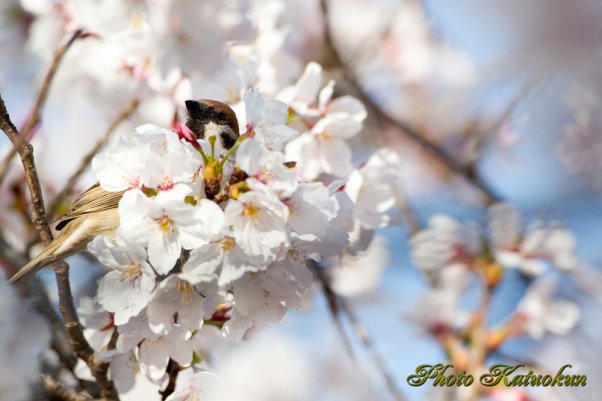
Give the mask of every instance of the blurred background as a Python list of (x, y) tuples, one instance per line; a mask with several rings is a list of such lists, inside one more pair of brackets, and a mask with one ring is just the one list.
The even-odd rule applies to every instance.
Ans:
[[(239, 102), (241, 88), (252, 84), (273, 98), (297, 80), (310, 60), (324, 66), (324, 81), (336, 80), (335, 95), (354, 95), (367, 105), (368, 117), (363, 132), (351, 141), (357, 166), (364, 162), (374, 149), (386, 146), (401, 157), (400, 188), (419, 225), (425, 225), (431, 216), (443, 213), (462, 221), (483, 221), (486, 207), (480, 186), (498, 200), (515, 204), (528, 223), (538, 218), (560, 221), (574, 233), (576, 258), (592, 275), (585, 287), (559, 275), (557, 295), (579, 306), (579, 322), (565, 335), (550, 333), (539, 339), (509, 339), (490, 362), (529, 361), (552, 371), (569, 362), (588, 376), (587, 387), (575, 389), (518, 389), (489, 396), (496, 400), (595, 400), (602, 394), (599, 334), (601, 281), (597, 273), (602, 262), (602, 209), (599, 196), (602, 189), (602, 2), (582, 0), (489, 0), (248, 0), (209, 1), (111, 0), (100, 1), (4, 0), (0, 6), (0, 89), (17, 126), (26, 120), (55, 53), (78, 27), (89, 36), (74, 43), (61, 62), (43, 110), (42, 123), (30, 133), (46, 198), (51, 200), (50, 214), (58, 215), (95, 179), (87, 168), (70, 181), (86, 156), (104, 136), (110, 126), (134, 97), (140, 103), (114, 131), (111, 140), (147, 121), (169, 127), (189, 96)], [(327, 273), (335, 291), (349, 303), (369, 336), (369, 347), (357, 336), (354, 322), (344, 318), (343, 330), (351, 344), (352, 354), (344, 345), (319, 286), (308, 295), (303, 310), (289, 312), (279, 325), (253, 329), (244, 345), (219, 352), (218, 372), (230, 376), (228, 400), (280, 401), (313, 399), (323, 401), (456, 399), (427, 385), (410, 388), (405, 379), (421, 364), (445, 363), (448, 357), (438, 341), (427, 334), (415, 316), (432, 313), (423, 297), (431, 282), (412, 262), (409, 240), (412, 231), (407, 214), (397, 225), (377, 230), (375, 239), (366, 252), (344, 257)], [(1, 138), (0, 226), (7, 241), (21, 252), (39, 252), (28, 220), (26, 192), (20, 167), (5, 136)], [(497, 289), (488, 320), (494, 327), (514, 310), (530, 282), (511, 270)], [(79, 268), (92, 262), (83, 255), (71, 260), (75, 296), (92, 295), (101, 270)], [(461, 301), (469, 309), (478, 304), (478, 291), (468, 288)], [(44, 271), (44, 280), (52, 287), (52, 271)]]

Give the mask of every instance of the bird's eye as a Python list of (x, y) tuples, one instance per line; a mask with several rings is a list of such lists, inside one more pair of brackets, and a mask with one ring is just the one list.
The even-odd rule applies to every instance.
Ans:
[(217, 115), (218, 119), (223, 120), (227, 119), (226, 118), (226, 116), (224, 112), (218, 112)]

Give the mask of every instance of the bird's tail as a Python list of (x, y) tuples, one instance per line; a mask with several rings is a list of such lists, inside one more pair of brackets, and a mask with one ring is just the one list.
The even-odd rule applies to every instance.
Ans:
[(9, 283), (13, 284), (17, 284), (22, 283), (33, 276), (40, 270), (44, 267), (52, 263), (56, 260), (56, 256), (54, 254), (53, 249), (47, 248), (39, 255), (33, 259), (28, 263), (24, 266), (15, 274), (9, 279)]

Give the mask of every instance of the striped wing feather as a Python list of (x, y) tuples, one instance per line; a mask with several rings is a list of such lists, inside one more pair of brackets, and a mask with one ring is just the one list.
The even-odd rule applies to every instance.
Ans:
[(80, 195), (73, 203), (70, 211), (52, 222), (53, 224), (57, 222), (56, 230), (60, 230), (67, 224), (74, 219), (87, 214), (117, 208), (124, 191), (116, 192), (109, 192), (102, 189), (98, 183), (97, 183)]

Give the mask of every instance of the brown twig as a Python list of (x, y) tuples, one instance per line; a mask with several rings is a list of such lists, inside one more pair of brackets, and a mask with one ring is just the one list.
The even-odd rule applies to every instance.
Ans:
[(73, 389), (67, 388), (50, 376), (45, 374), (40, 375), (40, 381), (42, 386), (47, 393), (53, 396), (66, 401), (95, 401), (91, 396), (84, 394), (78, 392)]
[(340, 69), (344, 78), (350, 86), (357, 97), (376, 115), (386, 124), (397, 127), (408, 138), (421, 147), (442, 164), (459, 176), (463, 178), (481, 192), (484, 198), (486, 203), (493, 203), (497, 197), (493, 192), (481, 179), (472, 168), (464, 166), (456, 161), (438, 146), (424, 136), (408, 122), (398, 119), (394, 119), (382, 110), (372, 99), (359, 82), (355, 74), (346, 64), (334, 43), (331, 30), (330, 24), (328, 0), (320, 0), (324, 21), (324, 44), (327, 50), (332, 56), (332, 62), (334, 67)]
[[(472, 340), (470, 364), (469, 368), (473, 372), (477, 373), (485, 369), (485, 364), (487, 357), (487, 320), (490, 310), (492, 295), (492, 288), (487, 285), (484, 285), (484, 291), (480, 306), (476, 312), (476, 321), (472, 330)], [(482, 388), (476, 385), (472, 387), (469, 399), (471, 401), (475, 401), (479, 399)]]
[(420, 229), (420, 222), (412, 207), (408, 198), (405, 191), (401, 178), (399, 184), (396, 188), (395, 195), (395, 199), (397, 207), (405, 220), (408, 230), (409, 235), (413, 235), (417, 233)]
[(170, 358), (167, 369), (168, 381), (167, 385), (164, 390), (158, 392), (161, 394), (162, 400), (166, 400), (176, 389), (176, 384), (179, 373), (182, 369), (177, 362), (171, 359)]
[(373, 362), (377, 367), (385, 381), (385, 383), (389, 391), (397, 401), (405, 401), (406, 398), (399, 388), (396, 381), (388, 370), (385, 363), (384, 359), (375, 347), (368, 331), (363, 325), (346, 299), (341, 297), (340, 302), (341, 308), (345, 313), (347, 315), (357, 337), (368, 352)]
[(473, 141), (474, 152), (475, 156), (473, 160), (469, 161), (468, 168), (474, 169), (484, 151), (489, 145), (495, 133), (499, 131), (502, 127), (512, 116), (516, 111), (520, 105), (524, 103), (534, 93), (537, 88), (541, 88), (545, 85), (545, 81), (549, 78), (549, 74), (542, 72), (522, 84), (518, 89), (510, 101), (502, 111), (490, 124), (486, 124), (482, 127), (466, 132), (466, 140)]
[[(59, 309), (63, 318), (65, 328), (76, 356), (84, 360), (89, 366), (99, 385), (101, 397), (109, 399), (117, 399), (116, 391), (112, 383), (107, 377), (108, 364), (102, 362), (96, 358), (92, 349), (84, 337), (82, 327), (78, 319), (74, 304), (69, 278), (69, 265), (62, 260), (53, 264), (57, 283), (59, 299)], [(23, 165), (33, 207), (31, 219), (45, 246), (52, 242), (53, 237), (46, 219), (43, 196), (34, 160), (32, 145), (24, 137), (19, 141), (20, 136), (8, 113), (3, 99), (0, 94), (0, 127), (7, 135), (17, 150)]]
[(69, 178), (63, 189), (56, 195), (49, 208), (50, 213), (53, 213), (60, 204), (72, 191), (77, 181), (86, 170), (88, 169), (93, 158), (108, 142), (118, 127), (134, 113), (137, 108), (139, 103), (137, 99), (130, 100), (111, 124), (104, 135), (89, 152), (85, 155), (77, 169)]
[(338, 296), (332, 289), (328, 281), (321, 268), (313, 261), (307, 261), (307, 264), (310, 269), (318, 279), (321, 285), (324, 296), (327, 302), (328, 308), (342, 343), (350, 359), (355, 362), (355, 357), (351, 343), (345, 332), (343, 324), (341, 319), (338, 302)]
[(55, 51), (52, 62), (44, 77), (41, 85), (38, 91), (29, 116), (25, 122), (19, 134), (15, 135), (14, 139), (11, 139), (14, 145), (4, 159), (0, 168), (0, 185), (1, 185), (9, 169), (12, 160), (23, 142), (29, 140), (29, 136), (41, 121), (42, 111), (48, 97), (51, 85), (62, 61), (65, 55), (73, 43), (82, 36), (83, 31), (80, 29), (75, 31), (66, 43)]
[(366, 350), (383, 378), (389, 391), (396, 401), (406, 401), (406, 398), (397, 385), (395, 380), (386, 366), (384, 359), (375, 347), (368, 331), (357, 317), (354, 310), (345, 298), (338, 296), (332, 289), (329, 282), (316, 262), (308, 261), (308, 266), (320, 280), (324, 292), (330, 304), (334, 305), (335, 309), (329, 307), (334, 320), (340, 319), (337, 314), (339, 310), (347, 317), (357, 338)]

